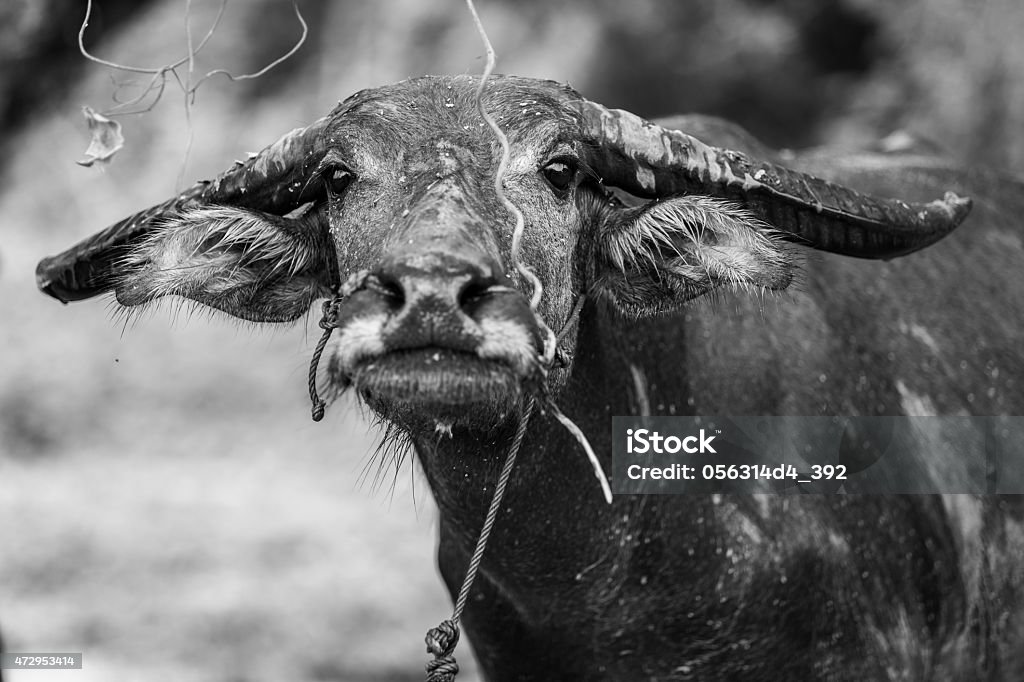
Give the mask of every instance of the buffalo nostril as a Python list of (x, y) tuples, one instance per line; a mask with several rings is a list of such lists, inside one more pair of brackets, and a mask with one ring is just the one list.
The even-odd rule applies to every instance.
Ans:
[(490, 277), (474, 277), (463, 284), (458, 292), (457, 301), (459, 307), (463, 312), (471, 317), (483, 301), (487, 299), (492, 293), (492, 290), (496, 283), (494, 279)]
[(405, 289), (400, 281), (393, 276), (385, 272), (377, 272), (367, 280), (366, 287), (379, 295), (387, 301), (392, 308), (399, 309), (405, 304), (406, 298)]

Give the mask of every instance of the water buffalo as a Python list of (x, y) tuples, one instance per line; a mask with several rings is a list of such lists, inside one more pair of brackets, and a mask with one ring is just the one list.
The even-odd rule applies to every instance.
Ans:
[[(292, 321), (348, 283), (325, 362), (329, 395), (351, 388), (415, 449), (440, 510), (439, 566), (450, 591), (456, 595), (513, 435), (531, 396), (553, 399), (590, 439), (605, 470), (610, 470), (611, 416), (628, 414), (795, 415), (1014, 414), (1024, 409), (1020, 338), (1024, 309), (1021, 269), (1024, 183), (991, 171), (963, 171), (915, 150), (774, 152), (728, 122), (694, 115), (654, 124), (586, 100), (566, 85), (523, 78), (493, 77), (481, 101), (507, 135), (510, 153), (501, 176), (503, 193), (523, 213), (523, 231), (494, 187), (503, 149), (474, 102), (475, 78), (426, 77), (357, 93), (308, 128), (296, 130), (245, 162), (40, 263), (39, 287), (65, 303), (112, 291), (124, 307), (175, 294), (259, 323)], [(605, 679), (753, 680), (1024, 679), (1021, 508), (1009, 498), (955, 496), (621, 496), (606, 504), (575, 439), (545, 409), (533, 417), (462, 621), (488, 680)], [(544, 286), (538, 302), (528, 274), (526, 266)]]

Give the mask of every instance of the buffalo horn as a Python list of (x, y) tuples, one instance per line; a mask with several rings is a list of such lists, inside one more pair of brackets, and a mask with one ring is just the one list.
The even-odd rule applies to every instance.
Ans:
[(792, 239), (822, 250), (863, 258), (890, 258), (907, 254), (936, 242), (957, 227), (970, 211), (971, 201), (948, 191), (943, 198), (926, 203), (913, 203), (863, 194), (849, 188), (771, 163), (752, 159), (740, 152), (713, 147), (683, 132), (662, 128), (626, 111), (609, 109), (587, 100), (578, 103), (586, 132), (596, 144), (593, 166), (605, 182), (641, 197), (656, 198), (676, 194), (702, 194), (726, 197), (740, 201), (761, 218)]

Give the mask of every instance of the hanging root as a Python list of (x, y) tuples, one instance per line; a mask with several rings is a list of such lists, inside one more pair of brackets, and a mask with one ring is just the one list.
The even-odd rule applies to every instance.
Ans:
[[(554, 333), (537, 311), (543, 292), (543, 285), (531, 268), (522, 261), (522, 241), (525, 228), (525, 220), (521, 210), (504, 194), (503, 183), (510, 157), (510, 147), (507, 137), (483, 105), (482, 97), (487, 81), (495, 68), (495, 54), (472, 0), (466, 0), (477, 30), (486, 50), (486, 65), (476, 92), (475, 100), (480, 114), (501, 144), (502, 155), (495, 178), (495, 192), (501, 203), (515, 218), (515, 226), (512, 239), (511, 256), (515, 267), (521, 276), (532, 285), (530, 305), (537, 322), (545, 337), (545, 341), (541, 364), (545, 368), (549, 368), (555, 363), (558, 340)], [(608, 504), (612, 501), (609, 484), (586, 437), (575, 423), (561, 412), (549, 399), (548, 404), (558, 420), (581, 444), (592, 464)]]
[(495, 178), (494, 186), (497, 197), (502, 204), (515, 218), (511, 250), (511, 258), (516, 269), (520, 276), (530, 283), (532, 290), (530, 305), (539, 326), (545, 336), (545, 345), (542, 359), (544, 366), (550, 366), (554, 358), (556, 347), (556, 339), (551, 329), (537, 312), (543, 293), (543, 285), (532, 269), (522, 261), (521, 252), (523, 235), (525, 230), (525, 220), (521, 211), (504, 193), (503, 183), (510, 158), (510, 147), (507, 137), (483, 105), (482, 96), (487, 82), (495, 67), (495, 53), (480, 19), (472, 0), (466, 1), (473, 18), (475, 26), (486, 50), (486, 65), (475, 95), (475, 100), (479, 113), (497, 138), (502, 148), (502, 155)]
[[(495, 134), (502, 146), (502, 159), (495, 177), (495, 192), (502, 204), (515, 218), (515, 228), (512, 233), (512, 261), (522, 278), (528, 282), (533, 290), (529, 300), (529, 306), (537, 318), (538, 325), (545, 336), (544, 353), (541, 359), (542, 366), (547, 369), (554, 365), (558, 342), (555, 334), (537, 311), (544, 293), (544, 287), (537, 275), (522, 260), (522, 238), (526, 225), (521, 210), (505, 196), (504, 179), (511, 154), (508, 137), (483, 107), (483, 91), (488, 79), (495, 69), (495, 48), (491, 45), (472, 0), (466, 0), (487, 55), (487, 62), (476, 90), (476, 107), (484, 121)], [(548, 404), (554, 416), (582, 445), (598, 479), (606, 501), (611, 505), (611, 487), (584, 432), (549, 399)], [(579, 314), (579, 310), (575, 309), (572, 314)]]
[[(426, 639), (427, 651), (435, 657), (426, 666), (427, 682), (452, 682), (459, 670), (453, 654), (459, 637), (459, 622), (478, 569), (519, 450), (537, 400), (531, 395), (519, 424), (497, 484), (453, 611), (453, 617), (428, 632)], [(522, 211), (504, 195), (503, 182), (510, 156), (510, 147), (507, 137), (483, 106), (482, 97), (486, 84), (495, 67), (495, 53), (483, 27), (472, 0), (465, 0), (487, 53), (487, 62), (475, 95), (475, 101), (480, 114), (500, 142), (502, 149), (502, 156), (495, 178), (495, 192), (502, 204), (515, 218), (511, 255), (516, 271), (533, 286), (530, 306), (540, 328), (544, 331), (546, 339), (544, 352), (540, 365), (544, 374), (554, 362), (558, 339), (537, 311), (543, 292), (543, 286), (539, 279), (521, 259), (521, 245), (526, 223)], [(608, 502), (611, 503), (611, 492), (606, 479), (589, 444), (579, 428), (551, 403), (552, 411), (563, 425), (580, 441), (594, 466)]]
[[(522, 416), (501, 472), (453, 611), (453, 616), (428, 632), (425, 640), (427, 652), (434, 657), (426, 666), (427, 682), (452, 682), (459, 671), (454, 652), (459, 636), (459, 622), (482, 558), (519, 450), (524, 439), (529, 421), (536, 404), (536, 396), (530, 395), (525, 411)], [(511, 255), (516, 270), (532, 287), (530, 306), (538, 325), (545, 335), (545, 347), (540, 363), (541, 378), (554, 363), (559, 340), (537, 311), (543, 292), (542, 282), (521, 259), (521, 249), (525, 220), (521, 210), (504, 194), (503, 183), (510, 156), (510, 147), (507, 137), (483, 106), (482, 97), (487, 81), (495, 68), (495, 53), (483, 27), (472, 0), (465, 0), (487, 53), (486, 66), (475, 94), (475, 100), (479, 113), (501, 144), (502, 156), (495, 177), (495, 192), (501, 203), (515, 218)], [(578, 426), (562, 413), (554, 403), (548, 400), (549, 407), (561, 424), (570, 431), (583, 447), (593, 467), (608, 503), (612, 501), (610, 486), (588, 441)], [(570, 325), (582, 306), (582, 296), (565, 325)], [(314, 390), (311, 382), (311, 396)]]

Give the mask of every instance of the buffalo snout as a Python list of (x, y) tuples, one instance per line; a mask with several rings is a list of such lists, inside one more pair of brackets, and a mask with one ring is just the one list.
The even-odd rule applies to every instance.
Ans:
[(332, 379), (339, 384), (353, 384), (373, 406), (389, 411), (420, 412), (422, 417), (447, 419), (457, 410), (485, 407), (486, 415), (510, 414), (523, 392), (523, 386), (538, 375), (542, 338), (536, 318), (525, 295), (515, 288), (498, 261), (466, 249), (426, 249), (422, 247), (387, 253), (366, 279), (364, 285), (342, 304), (339, 314), (339, 337), (329, 366)]

